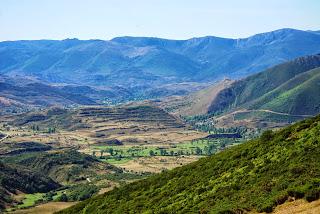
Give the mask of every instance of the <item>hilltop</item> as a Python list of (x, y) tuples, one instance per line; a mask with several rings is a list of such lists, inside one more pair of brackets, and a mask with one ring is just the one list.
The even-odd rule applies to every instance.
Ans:
[(182, 167), (171, 170), (119, 188), (100, 196), (92, 198), (59, 213), (63, 214), (76, 213), (127, 213), (131, 212), (148, 213), (192, 213), (201, 211), (203, 213), (232, 213), (248, 211), (269, 212), (276, 206), (283, 203), (287, 200), (302, 198), (311, 201), (318, 199), (320, 194), (319, 184), (320, 168), (320, 148), (319, 144), (320, 116), (303, 121), (275, 132), (267, 131), (259, 138), (219, 153)]

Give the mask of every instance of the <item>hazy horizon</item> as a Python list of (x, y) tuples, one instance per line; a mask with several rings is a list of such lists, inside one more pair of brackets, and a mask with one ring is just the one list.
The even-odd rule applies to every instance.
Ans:
[(113, 0), (104, 1), (100, 0), (87, 1), (83, 0), (71, 0), (67, 1), (59, 0), (53, 1), (27, 0), (1, 0), (0, 5), (0, 25), (2, 32), (0, 36), (0, 41), (31, 40), (47, 39), (60, 40), (71, 38), (77, 38), (82, 40), (93, 39), (109, 40), (116, 37), (126, 36), (141, 37), (153, 37), (169, 39), (182, 40), (196, 37), (213, 36), (225, 38), (245, 38), (256, 34), (284, 28), (290, 28), (302, 30), (320, 30), (320, 16), (318, 12), (320, 6), (320, 2), (315, 0), (302, 1), (298, 0), (292, 0), (260, 2), (252, 0), (246, 0), (241, 2), (228, 0), (223, 2), (204, 0), (194, 1), (170, 0), (155, 1), (139, 0), (135, 1), (123, 0), (119, 1)]
[(248, 37), (234, 38), (228, 37), (224, 37), (213, 35), (206, 35), (198, 37), (193, 37), (181, 39), (169, 38), (160, 37), (148, 36), (130, 36), (126, 35), (118, 36), (108, 39), (94, 38), (83, 39), (74, 37), (74, 38), (69, 37), (71, 38), (53, 39), (48, 38), (42, 39), (28, 39), (10, 40), (0, 40), (0, 42), (4, 42), (9, 41), (7, 42), (14, 41), (35, 41), (46, 40), (59, 41), (76, 39), (79, 40), (85, 40), (83, 41), (90, 40), (95, 40), (110, 41), (116, 38), (126, 37), (139, 38), (155, 38), (160, 39), (181, 41), (196, 38), (213, 37), (227, 39), (244, 39), (260, 34), (276, 31), (281, 30), (288, 29), (313, 32), (318, 32), (318, 30), (304, 30), (292, 28), (280, 28), (282, 29), (277, 29), (269, 31), (256, 33), (256, 34), (249, 35)]

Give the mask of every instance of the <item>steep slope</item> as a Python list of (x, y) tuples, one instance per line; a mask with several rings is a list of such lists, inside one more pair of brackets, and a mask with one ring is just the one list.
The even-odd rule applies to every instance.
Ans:
[[(208, 112), (226, 111), (242, 107), (252, 109), (261, 109), (265, 108), (269, 110), (296, 115), (313, 115), (319, 111), (319, 85), (317, 81), (320, 69), (311, 70), (320, 66), (320, 55), (313, 55), (299, 58), (289, 62), (278, 65), (260, 73), (253, 75), (241, 80), (234, 82), (230, 87), (223, 90), (218, 94), (211, 104)], [(305, 97), (304, 101), (299, 99)], [(314, 92), (311, 97), (311, 92)]]
[(208, 113), (211, 103), (215, 100), (217, 95), (224, 89), (229, 87), (234, 81), (226, 79), (204, 89), (190, 94), (186, 96), (173, 96), (166, 98), (160, 100), (155, 102), (167, 111), (176, 115), (183, 116), (192, 116), (197, 115), (204, 114)]
[(132, 212), (147, 213), (239, 213), (250, 210), (270, 212), (277, 205), (284, 203), (289, 197), (304, 198), (308, 201), (312, 201), (318, 199), (320, 195), (320, 169), (320, 116), (303, 121), (274, 133), (270, 131), (265, 132), (260, 138), (226, 150), (210, 157), (201, 159), (192, 164), (156, 175), (144, 180), (121, 187), (101, 196), (95, 197), (59, 213), (128, 213)]
[(317, 68), (296, 76), (279, 87), (273, 90), (250, 104), (249, 109), (265, 109), (272, 110), (278, 112), (287, 112), (288, 114), (305, 115), (312, 115), (317, 114), (320, 110), (320, 94), (319, 92), (320, 88), (319, 84), (320, 80), (320, 68)]
[(320, 35), (315, 32), (290, 29), (283, 29), (256, 35), (245, 39), (225, 39), (211, 36), (186, 40), (169, 40), (156, 38), (136, 37), (120, 37), (109, 41), (95, 40), (89, 40), (83, 41), (75, 39), (69, 39), (60, 41), (50, 40), (28, 41), (9, 41), (0, 43), (0, 73), (10, 75), (18, 74), (37, 77), (50, 82), (71, 83), (86, 85), (100, 85), (109, 86), (120, 85), (128, 87), (144, 86), (151, 87), (171, 83), (190, 81), (209, 81), (225, 77), (242, 77), (282, 62), (301, 56), (320, 52)]

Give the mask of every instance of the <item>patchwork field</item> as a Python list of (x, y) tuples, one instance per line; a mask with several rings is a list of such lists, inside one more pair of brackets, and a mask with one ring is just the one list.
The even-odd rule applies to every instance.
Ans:
[[(110, 190), (117, 186), (146, 177), (153, 173), (157, 173), (179, 167), (197, 160), (202, 157), (216, 153), (228, 147), (241, 143), (246, 138), (231, 134), (213, 135), (209, 132), (197, 131), (192, 127), (179, 118), (166, 112), (162, 109), (148, 103), (142, 103), (111, 107), (96, 106), (68, 109), (55, 108), (9, 116), (2, 116), (0, 124), (0, 157), (8, 163), (21, 166), (44, 174), (64, 186), (49, 192), (41, 192), (33, 191), (28, 194), (14, 193), (13, 207), (8, 205), (8, 210), (17, 213), (24, 213), (23, 209), (29, 208), (27, 213), (36, 213), (40, 210), (49, 213), (55, 211), (76, 201), (82, 200), (96, 194), (100, 194)], [(57, 202), (69, 202), (66, 204), (61, 204)], [(82, 188), (85, 183), (87, 188)]]

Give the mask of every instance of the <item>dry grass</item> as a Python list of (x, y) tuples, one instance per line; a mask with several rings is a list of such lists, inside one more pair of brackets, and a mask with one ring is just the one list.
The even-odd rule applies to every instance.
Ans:
[(199, 157), (195, 156), (172, 157), (164, 156), (158, 157), (160, 156), (157, 156), (153, 157), (143, 157), (135, 159), (123, 164), (118, 164), (116, 165), (128, 171), (139, 172), (147, 172), (158, 173), (164, 170), (171, 169), (190, 163), (195, 161), (199, 159)]
[(48, 203), (39, 205), (32, 208), (20, 210), (12, 212), (9, 213), (11, 214), (53, 214), (53, 213), (58, 211), (69, 207), (77, 203), (73, 202), (50, 202)]
[(320, 212), (320, 200), (319, 200), (309, 203), (304, 200), (295, 200), (297, 201), (289, 202), (288, 202), (277, 207), (273, 213), (278, 214), (319, 214)]
[[(275, 214), (319, 214), (320, 212), (320, 200), (318, 200), (311, 202), (310, 203), (302, 199), (301, 199), (285, 203), (276, 207), (272, 213)], [(260, 213), (252, 211), (247, 214), (267, 214), (265, 213)]]

